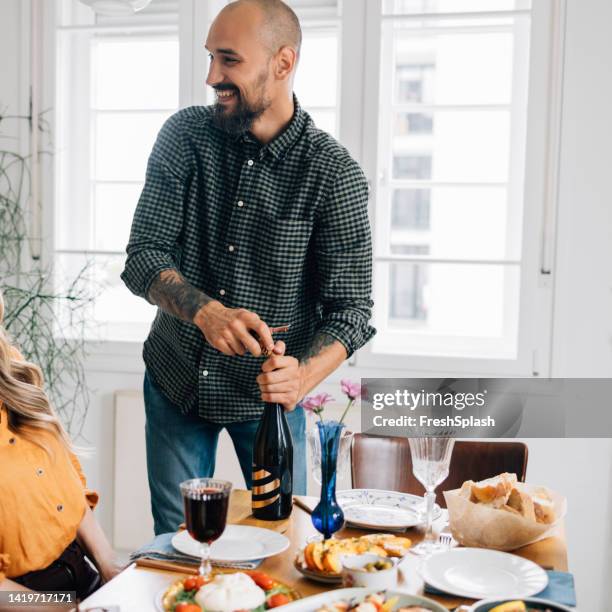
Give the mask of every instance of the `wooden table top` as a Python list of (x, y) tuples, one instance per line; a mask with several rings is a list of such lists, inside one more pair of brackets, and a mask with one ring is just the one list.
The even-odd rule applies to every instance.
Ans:
[[(272, 529), (284, 533), (290, 540), (290, 546), (284, 553), (264, 560), (258, 569), (266, 572), (276, 579), (294, 587), (304, 597), (332, 589), (335, 585), (317, 583), (303, 577), (293, 566), (294, 558), (308, 537), (317, 533), (307, 512), (295, 505), (291, 517), (284, 521), (273, 522), (256, 520), (251, 516), (250, 491), (234, 490), (231, 496), (228, 523), (253, 525)], [(117, 606), (120, 612), (158, 612), (155, 602), (157, 595), (180, 576), (180, 572), (164, 571), (138, 567), (133, 564), (83, 602), (80, 609), (85, 611), (89, 608)], [(557, 535), (514, 551), (518, 555), (531, 560), (546, 569), (567, 571), (567, 560), (566, 543), (562, 528)], [(418, 558), (409, 554), (402, 566), (404, 582), (399, 589), (423, 595), (423, 583), (417, 572)], [(471, 600), (427, 595), (449, 609)], [(368, 533), (360, 529), (346, 528), (339, 532), (340, 538)], [(407, 536), (417, 542), (421, 536), (416, 530), (408, 530)]]

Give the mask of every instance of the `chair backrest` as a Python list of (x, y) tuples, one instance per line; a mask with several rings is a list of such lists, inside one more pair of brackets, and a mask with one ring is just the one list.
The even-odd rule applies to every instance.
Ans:
[[(355, 434), (351, 451), (352, 487), (357, 488), (372, 488), (397, 491), (421, 495), (425, 490), (413, 475), (410, 448), (407, 438), (374, 436), (363, 434)], [(515, 473), (520, 482), (525, 480), (528, 457), (528, 446), (521, 442), (505, 442), (455, 441), (448, 478), (437, 488), (437, 503), (446, 508), (442, 491), (458, 488), (467, 480), (479, 481), (496, 475), (503, 472)]]

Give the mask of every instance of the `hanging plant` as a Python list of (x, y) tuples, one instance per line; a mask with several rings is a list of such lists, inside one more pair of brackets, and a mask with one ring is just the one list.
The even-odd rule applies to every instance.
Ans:
[(27, 208), (30, 197), (32, 157), (23, 155), (16, 151), (17, 140), (2, 133), (10, 122), (28, 122), (30, 129), (38, 129), (41, 139), (50, 137), (49, 127), (42, 112), (37, 119), (35, 128), (31, 116), (10, 115), (0, 112), (0, 286), (5, 302), (4, 326), (24, 357), (40, 367), (44, 375), (45, 389), (69, 433), (76, 439), (81, 433), (89, 405), (90, 397), (85, 375), (84, 364), (86, 356), (86, 333), (97, 291), (93, 282), (92, 265), (88, 262), (70, 280), (60, 280), (54, 265), (43, 265), (41, 259), (32, 257), (30, 249), (33, 239), (28, 228)]

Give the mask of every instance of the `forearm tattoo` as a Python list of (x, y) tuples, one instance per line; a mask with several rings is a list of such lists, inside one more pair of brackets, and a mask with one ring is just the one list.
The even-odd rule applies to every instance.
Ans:
[(301, 363), (306, 364), (309, 362), (311, 358), (317, 356), (327, 347), (333, 344), (337, 340), (332, 336), (325, 333), (320, 333), (315, 336), (311, 344), (306, 350), (300, 359)]
[(150, 300), (163, 310), (176, 317), (192, 323), (194, 318), (199, 309), (213, 299), (188, 283), (181, 273), (176, 270), (164, 270), (151, 284), (148, 295)]

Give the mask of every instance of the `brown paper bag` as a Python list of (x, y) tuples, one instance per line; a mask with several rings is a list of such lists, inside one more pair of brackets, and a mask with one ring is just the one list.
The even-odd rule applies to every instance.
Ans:
[(459, 489), (444, 492), (449, 515), (449, 525), (453, 536), (462, 546), (489, 548), (504, 551), (510, 551), (550, 536), (566, 512), (566, 498), (559, 494), (543, 487), (524, 483), (517, 483), (516, 488), (526, 493), (533, 494), (544, 489), (552, 500), (556, 518), (553, 524), (545, 524), (536, 522), (500, 509), (496, 509), (489, 506), (472, 502), (459, 495)]

